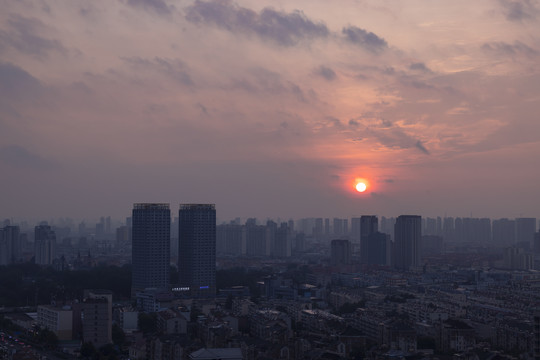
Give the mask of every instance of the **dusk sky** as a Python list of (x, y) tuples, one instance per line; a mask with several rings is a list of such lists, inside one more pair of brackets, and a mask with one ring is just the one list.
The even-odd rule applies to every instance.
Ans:
[[(175, 213), (180, 203), (215, 203), (220, 220), (249, 216), (282, 218), (417, 214), (425, 216), (540, 217), (540, 1), (528, 0), (471, 1), (383, 0), (167, 1), (163, 0), (0, 0), (0, 218), (94, 218), (105, 215), (121, 218), (129, 216), (134, 202), (168, 202)], [(353, 190), (356, 178), (368, 180), (368, 190), (361, 194)]]

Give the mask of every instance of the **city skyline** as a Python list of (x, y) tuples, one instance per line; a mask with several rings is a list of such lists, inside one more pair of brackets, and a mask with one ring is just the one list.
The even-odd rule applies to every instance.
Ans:
[[(263, 1), (185, 1), (151, 0), (69, 2), (56, 0), (0, 1), (0, 103), (0, 183), (4, 190), (0, 218), (92, 218), (106, 209), (112, 217), (121, 218), (134, 202), (215, 203), (222, 219), (253, 216), (282, 218), (411, 214), (461, 217), (470, 215), (493, 218), (540, 217), (537, 156), (540, 152), (539, 123), (540, 73), (539, 1), (523, 0), (429, 2), (422, 0), (404, 2), (343, 0), (338, 6), (325, 0)], [(354, 188), (356, 179), (364, 179), (368, 189), (360, 195)]]

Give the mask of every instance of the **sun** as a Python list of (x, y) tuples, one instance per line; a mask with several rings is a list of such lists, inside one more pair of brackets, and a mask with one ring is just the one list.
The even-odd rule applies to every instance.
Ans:
[(358, 192), (362, 192), (366, 191), (367, 187), (366, 183), (362, 182), (358, 182), (355, 186), (355, 188)]

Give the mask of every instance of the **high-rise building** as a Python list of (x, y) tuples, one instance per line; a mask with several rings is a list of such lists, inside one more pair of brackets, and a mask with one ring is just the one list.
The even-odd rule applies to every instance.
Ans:
[(344, 234), (343, 223), (343, 219), (339, 218), (334, 218), (333, 221), (333, 234), (336, 236), (340, 236)]
[(17, 262), (21, 260), (21, 249), (20, 234), (20, 230), (18, 226), (12, 226), (8, 225), (3, 228), (0, 228), (0, 265), (6, 265), (12, 263)]
[(360, 232), (361, 224), (361, 218), (357, 217), (353, 217), (352, 219), (351, 217), (351, 237), (350, 237), (352, 244), (356, 247), (355, 251), (356, 253), (359, 249), (361, 237), (361, 230)]
[(274, 246), (273, 255), (279, 257), (291, 257), (291, 239), (290, 234), (287, 223), (282, 223), (276, 230), (274, 240)]
[(504, 247), (511, 246), (515, 245), (516, 241), (516, 221), (504, 218), (503, 219), (493, 220), (492, 223), (492, 234), (493, 244), (496, 246), (500, 246)]
[(35, 227), (34, 239), (35, 253), (35, 263), (39, 265), (51, 265), (55, 258), (56, 238), (56, 234), (46, 222), (42, 222), (41, 224)]
[(147, 288), (169, 289), (170, 285), (170, 224), (171, 220), (169, 204), (149, 203), (139, 203), (134, 205), (132, 216), (132, 296), (135, 296), (138, 291), (142, 291)]
[(378, 220), (377, 216), (365, 215), (366, 216), (361, 216), (360, 221), (360, 255), (362, 263), (368, 263), (368, 240), (370, 235), (378, 231)]
[(391, 263), (391, 244), (390, 235), (376, 231), (368, 235), (364, 239), (365, 247), (363, 252), (364, 258), (363, 263), (368, 264), (381, 265), (385, 265), (389, 266)]
[(349, 240), (336, 239), (331, 241), (331, 265), (349, 265), (351, 262), (351, 245)]
[(270, 233), (268, 227), (264, 225), (257, 225), (255, 221), (250, 221), (249, 218), (245, 225), (246, 241), (246, 254), (252, 256), (266, 256), (270, 255)]
[(522, 246), (524, 246), (527, 248), (527, 243), (532, 248), (534, 240), (534, 235), (536, 231), (536, 218), (515, 218), (516, 230), (516, 242)]
[(246, 235), (245, 226), (231, 222), (230, 224), (223, 224), (216, 227), (216, 249), (218, 253), (234, 255), (245, 255), (246, 251)]
[(81, 314), (80, 316), (82, 329), (82, 337), (84, 342), (92, 343), (95, 348), (99, 348), (107, 344), (112, 343), (112, 292), (107, 290), (85, 290), (84, 298), (83, 302), (76, 307)]
[(421, 260), (420, 252), (421, 230), (421, 217), (416, 215), (401, 215), (396, 220), (394, 232), (395, 235), (393, 264), (397, 269), (406, 270), (420, 266)]
[(183, 288), (189, 288), (190, 294), (195, 297), (214, 297), (216, 293), (216, 286), (215, 282), (216, 270), (216, 212), (214, 204), (181, 204), (179, 212), (179, 251), (178, 258), (179, 286)]

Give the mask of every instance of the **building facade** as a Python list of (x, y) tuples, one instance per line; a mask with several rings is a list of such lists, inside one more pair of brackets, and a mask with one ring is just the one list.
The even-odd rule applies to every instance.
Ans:
[(396, 268), (402, 270), (409, 270), (420, 266), (421, 262), (420, 242), (421, 240), (421, 228), (422, 224), (421, 220), (421, 216), (413, 215), (401, 215), (396, 220), (394, 230), (395, 238), (393, 263)]
[(39, 225), (35, 227), (34, 239), (35, 253), (35, 263), (39, 265), (51, 265), (55, 258), (56, 238), (56, 234), (46, 222), (44, 222)]
[(189, 289), (190, 295), (194, 297), (214, 297), (216, 293), (216, 210), (214, 204), (181, 204), (179, 211), (179, 241), (178, 260), (179, 282), (180, 288)]
[(135, 296), (137, 291), (142, 291), (147, 288), (166, 289), (170, 289), (170, 225), (171, 221), (169, 204), (143, 203), (134, 205), (132, 217), (132, 296)]

